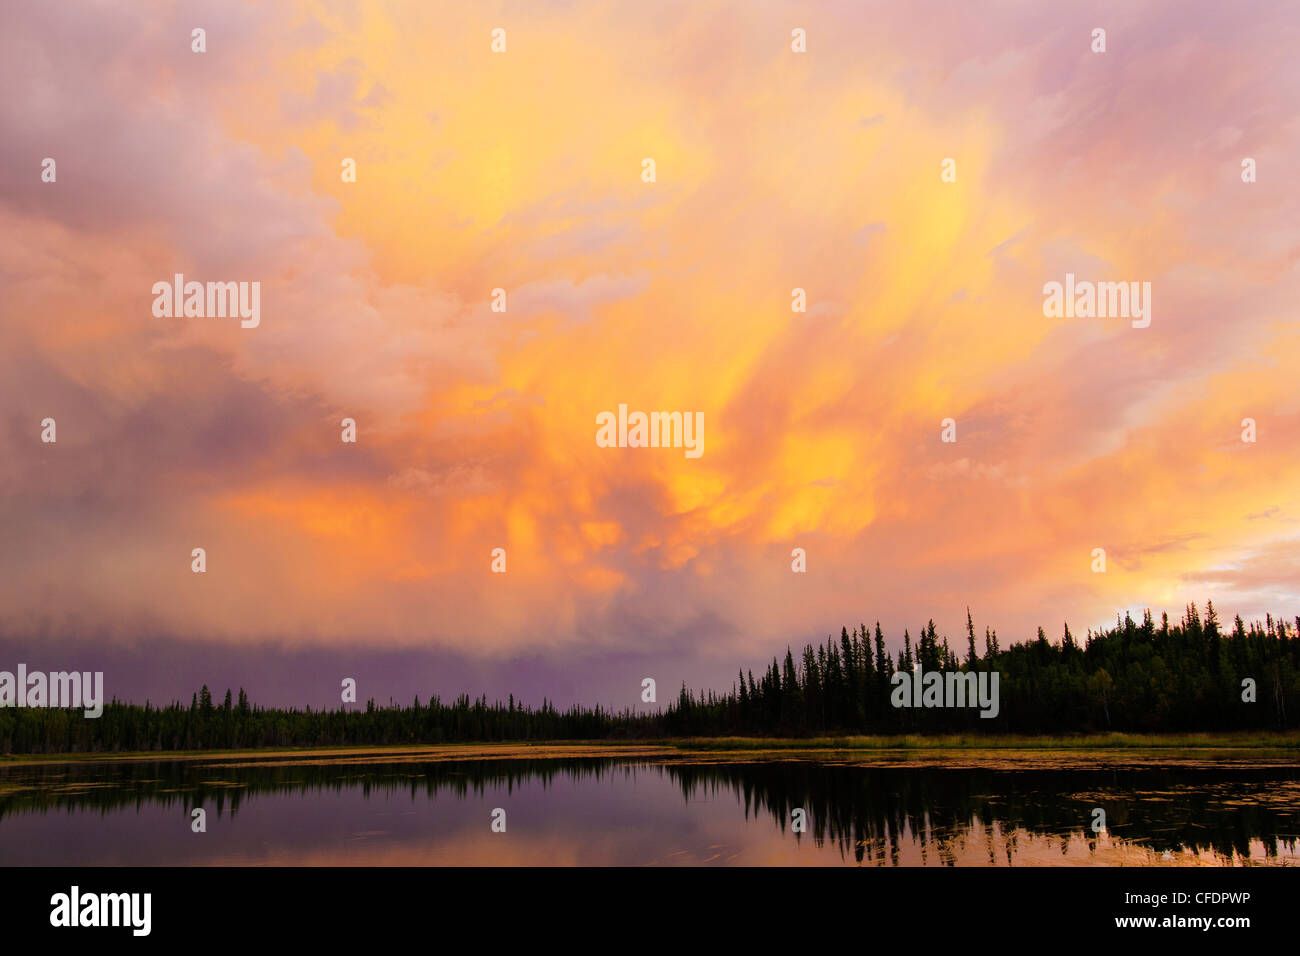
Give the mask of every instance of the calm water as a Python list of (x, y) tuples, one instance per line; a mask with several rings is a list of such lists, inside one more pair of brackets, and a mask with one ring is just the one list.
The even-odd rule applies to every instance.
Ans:
[[(1300, 769), (1283, 761), (1133, 763), (1041, 758), (1023, 762), (884, 758), (875, 761), (805, 754), (768, 757), (667, 757), (433, 760), (427, 757), (169, 761), (0, 765), (0, 865), (150, 865), (205, 864), (341, 865), (516, 864), (675, 865), (686, 864), (885, 865), (1220, 865), (1300, 863)], [(207, 811), (207, 833), (191, 833), (190, 810), (197, 805)], [(793, 809), (806, 810), (807, 832), (790, 832)], [(1094, 807), (1106, 810), (1106, 830), (1095, 834), (1091, 827)], [(493, 833), (493, 809), (506, 810), (506, 833)]]

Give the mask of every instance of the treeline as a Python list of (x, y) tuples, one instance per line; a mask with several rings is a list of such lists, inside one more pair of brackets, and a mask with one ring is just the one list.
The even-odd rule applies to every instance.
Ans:
[[(1293, 728), (1300, 703), (1300, 616), (1292, 624), (1271, 618), (1245, 626), (1240, 617), (1223, 633), (1211, 601), (1203, 619), (1194, 604), (1175, 626), (1163, 614), (1158, 625), (1148, 610), (1140, 624), (1127, 615), (1113, 627), (1078, 639), (1066, 624), (1060, 642), (1050, 641), (1041, 627), (1033, 640), (1001, 648), (996, 631), (985, 628), (981, 653), (969, 611), (963, 648), (953, 649), (930, 620), (914, 637), (906, 630), (897, 657), (890, 656), (880, 624), (842, 629), (839, 638), (774, 659), (760, 677), (742, 671), (730, 692), (691, 692), (686, 688), (660, 712), (642, 713), (576, 706), (560, 711), (547, 699), (536, 708), (463, 695), (448, 704), (433, 696), (427, 703), (330, 710), (264, 708), (251, 705), (242, 689), (217, 704), (205, 685), (189, 702), (157, 706), (110, 701), (98, 719), (85, 719), (77, 709), (0, 708), (0, 753), (48, 753), (450, 743), (454, 742), (631, 739), (677, 736), (967, 732), (1025, 733), (1242, 731)], [(898, 708), (891, 703), (895, 672), (998, 673), (998, 716), (984, 719), (977, 708)]]
[(278, 747), (425, 744), (477, 741), (590, 740), (630, 736), (645, 737), (663, 734), (662, 714), (615, 713), (602, 707), (574, 707), (561, 711), (546, 699), (538, 709), (520, 706), (513, 700), (489, 704), (484, 696), (474, 700), (464, 694), (448, 705), (435, 696), (426, 704), (377, 706), (373, 698), (361, 709), (268, 708), (251, 705), (242, 687), (235, 702), (227, 689), (223, 703), (215, 705), (206, 684), (186, 706), (177, 701), (162, 707), (110, 701), (99, 718), (86, 719), (79, 710), (23, 708), (0, 708), (0, 753), (36, 753), (150, 751)]
[[(1065, 624), (1060, 642), (1051, 642), (1040, 626), (1035, 639), (1001, 648), (996, 630), (985, 628), (982, 654), (969, 610), (963, 648), (954, 649), (929, 620), (914, 639), (907, 630), (897, 658), (890, 658), (879, 622), (871, 632), (864, 623), (819, 646), (807, 645), (798, 658), (788, 649), (783, 662), (775, 657), (759, 679), (743, 671), (730, 693), (690, 692), (685, 687), (664, 718), (670, 735), (801, 735), (831, 733), (997, 732), (1034, 734), (1113, 731), (1146, 732), (1273, 730), (1294, 728), (1300, 700), (1300, 616), (1292, 624), (1270, 617), (1247, 628), (1239, 616), (1226, 634), (1210, 601), (1203, 621), (1196, 605), (1189, 605), (1182, 621), (1172, 626), (1164, 613), (1158, 625), (1148, 610), (1139, 625), (1128, 614), (1112, 628), (1077, 638)], [(996, 717), (983, 718), (977, 708), (893, 707), (893, 676), (901, 670), (912, 674), (918, 665), (923, 673), (997, 672), (999, 698)]]

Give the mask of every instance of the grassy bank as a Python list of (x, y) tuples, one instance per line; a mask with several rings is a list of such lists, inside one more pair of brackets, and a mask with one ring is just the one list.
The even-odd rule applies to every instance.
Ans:
[(345, 758), (366, 755), (427, 755), (452, 759), (458, 756), (543, 758), (562, 755), (619, 756), (658, 752), (727, 753), (751, 751), (911, 751), (1042, 750), (1049, 751), (1108, 750), (1300, 750), (1300, 731), (1281, 733), (1110, 734), (1057, 736), (991, 735), (890, 735), (801, 738), (754, 738), (742, 737), (676, 738), (636, 741), (470, 742), (463, 743), (341, 747), (285, 747), (212, 750), (0, 755), (0, 764), (82, 761), (260, 759), (280, 757)]
[(799, 738), (746, 738), (738, 737), (677, 739), (662, 741), (666, 745), (681, 749), (719, 751), (766, 750), (975, 750), (1005, 749), (1024, 750), (1197, 749), (1300, 749), (1300, 731), (1274, 733), (1246, 732), (1175, 734), (1012, 735), (888, 735)]

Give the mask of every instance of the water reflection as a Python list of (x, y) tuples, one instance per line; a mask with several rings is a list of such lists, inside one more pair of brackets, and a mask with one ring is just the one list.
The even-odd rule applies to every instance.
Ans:
[[(814, 759), (704, 763), (680, 759), (590, 758), (452, 760), (145, 761), (71, 764), (0, 765), (0, 863), (9, 865), (218, 864), (602, 864), (1127, 865), (1215, 865), (1300, 863), (1300, 771), (1293, 767), (1147, 766), (1095, 769), (827, 765)], [(192, 833), (190, 811), (197, 806), (207, 811), (207, 833)], [(507, 811), (507, 832), (491, 832), (491, 813), (498, 807)], [(792, 810), (806, 811), (807, 833), (791, 833)], [(1091, 828), (1096, 807), (1104, 810), (1106, 827), (1098, 833)]]

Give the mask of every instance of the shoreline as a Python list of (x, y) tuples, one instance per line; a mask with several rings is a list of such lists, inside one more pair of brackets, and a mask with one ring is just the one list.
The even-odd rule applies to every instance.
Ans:
[(1172, 753), (1211, 752), (1300, 752), (1300, 731), (1271, 733), (1103, 734), (1066, 736), (964, 735), (957, 734), (794, 738), (720, 737), (664, 738), (640, 741), (511, 741), (422, 744), (249, 748), (173, 751), (95, 752), (40, 754), (0, 754), (0, 767), (45, 764), (134, 762), (152, 760), (250, 762), (289, 760), (383, 758), (440, 760), (477, 759), (651, 758), (801, 754), (916, 754), (934, 758), (946, 753), (969, 754), (980, 752), (1134, 753), (1163, 751)]

